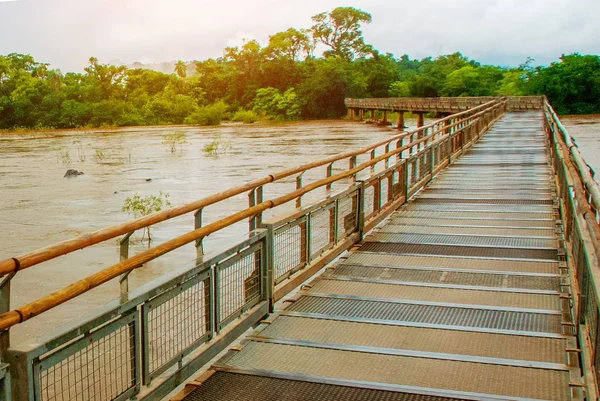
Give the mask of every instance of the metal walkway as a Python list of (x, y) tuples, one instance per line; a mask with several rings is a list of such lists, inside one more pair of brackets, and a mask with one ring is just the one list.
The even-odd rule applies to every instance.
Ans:
[(568, 280), (553, 178), (545, 143), (541, 112), (507, 114), (464, 156), (439, 176), (411, 202), (400, 209), (343, 259), (305, 287), (255, 331), (188, 388), (185, 400), (434, 400), (469, 399), (519, 400), (524, 399), (571, 400), (571, 384), (577, 382), (576, 342), (572, 334)]

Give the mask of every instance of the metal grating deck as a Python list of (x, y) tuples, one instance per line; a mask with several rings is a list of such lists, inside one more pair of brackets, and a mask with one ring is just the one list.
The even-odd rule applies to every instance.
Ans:
[(199, 386), (194, 389), (185, 399), (189, 401), (241, 401), (250, 400), (273, 401), (314, 401), (337, 400), (370, 401), (460, 401), (455, 398), (415, 394), (400, 392), (370, 389), (345, 385), (340, 385), (310, 382), (304, 381), (299, 378), (291, 379), (217, 371)]
[(564, 371), (446, 360), (419, 358), (363, 352), (322, 349), (312, 347), (256, 342), (249, 342), (241, 352), (237, 352), (225, 363), (241, 369), (254, 369), (360, 381), (376, 381), (386, 384), (424, 388), (434, 388), (467, 393), (484, 393), (501, 394), (512, 397), (516, 396), (552, 400), (565, 400), (569, 394), (569, 371)]
[[(218, 371), (187, 396), (186, 400), (397, 400), (434, 401), (448, 399), (491, 400), (571, 400), (570, 382), (577, 378), (566, 350), (576, 344), (570, 327), (569, 280), (562, 257), (562, 230), (555, 205), (554, 181), (545, 144), (541, 112), (506, 114), (479, 142), (432, 181), (431, 189), (426, 189), (396, 212), (352, 251), (286, 302), (263, 324), (214, 366)], [(516, 138), (522, 141), (518, 148), (511, 145)]]
[(418, 323), (442, 327), (487, 329), (561, 334), (561, 315), (553, 314), (499, 310), (480, 308), (469, 308), (458, 305), (441, 305), (411, 302), (399, 303), (372, 300), (363, 300), (347, 298), (322, 297), (306, 295), (302, 297), (287, 309), (288, 311), (325, 317), (355, 319), (373, 322), (391, 322)]
[(556, 291), (561, 283), (561, 277), (510, 275), (512, 274), (480, 273), (454, 272), (445, 270), (435, 270), (403, 269), (399, 267), (388, 268), (384, 267), (372, 267), (361, 265), (355, 265), (342, 264), (325, 276), (331, 279), (341, 278), (366, 279), (385, 281), (400, 281), (416, 283), (433, 283), (472, 286), (525, 289)]

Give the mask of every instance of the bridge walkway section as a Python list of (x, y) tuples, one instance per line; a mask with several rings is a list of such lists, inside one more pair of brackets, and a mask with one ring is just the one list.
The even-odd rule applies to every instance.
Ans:
[(526, 400), (569, 400), (577, 397), (572, 384), (580, 381), (571, 314), (569, 281), (553, 174), (550, 166), (541, 112), (507, 113), (468, 153), (455, 161), (410, 202), (397, 211), (349, 253), (280, 306), (275, 313), (192, 384), (183, 399), (191, 401), (248, 400)]

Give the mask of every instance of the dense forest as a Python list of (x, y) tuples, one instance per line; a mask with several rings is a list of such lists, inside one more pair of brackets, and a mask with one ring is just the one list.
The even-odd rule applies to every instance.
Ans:
[(558, 62), (545, 67), (534, 67), (531, 58), (517, 68), (483, 65), (458, 53), (415, 60), (406, 55), (398, 58), (389, 53), (383, 54), (364, 41), (360, 26), (371, 22), (371, 14), (348, 6), (313, 16), (311, 28), (305, 29), (291, 29), (271, 35), (265, 47), (256, 41), (247, 41), (240, 47), (226, 47), (222, 57), (195, 62), (192, 75), (188, 64), (178, 61), (170, 75), (148, 69), (102, 64), (92, 56), (84, 73), (63, 73), (37, 61), (31, 55), (17, 54), (0, 55), (0, 128), (61, 128), (174, 124), (214, 125), (225, 119), (248, 122), (260, 119), (290, 120), (300, 119), (337, 118), (345, 114), (344, 97), (408, 97), (519, 95), (545, 94), (560, 114), (600, 113), (600, 57), (596, 55), (563, 55)]

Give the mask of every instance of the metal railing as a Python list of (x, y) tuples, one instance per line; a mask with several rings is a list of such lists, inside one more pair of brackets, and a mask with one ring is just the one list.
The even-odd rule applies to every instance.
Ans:
[[(345, 103), (346, 107), (355, 109), (402, 111), (449, 112), (455, 112), (465, 110), (499, 99), (498, 97), (489, 96), (485, 97), (439, 97), (417, 98), (373, 98), (355, 99), (349, 98), (345, 99)], [(520, 96), (520, 97), (508, 97), (508, 110), (537, 110), (542, 109), (544, 101), (543, 96)]]
[(588, 399), (595, 399), (599, 397), (597, 384), (600, 377), (600, 349), (599, 316), (600, 296), (597, 285), (600, 281), (600, 214), (600, 188), (594, 180), (592, 171), (585, 162), (573, 140), (562, 124), (549, 103), (544, 101), (544, 110), (546, 129), (550, 146), (553, 167), (557, 178), (563, 221), (565, 225), (565, 238), (567, 245), (567, 258), (574, 269), (571, 269), (571, 279), (575, 290), (573, 302), (574, 321), (582, 354), (581, 363), (587, 388)]
[[(353, 152), (349, 152), (274, 174), (196, 202), (82, 236), (24, 255), (0, 261), (0, 274), (5, 275), (2, 292), (4, 312), (0, 316), (2, 360), (10, 365), (2, 382), (7, 390), (12, 379), (10, 399), (21, 401), (123, 400), (136, 396), (140, 400), (160, 400), (250, 327), (258, 323), (276, 302), (321, 268), (362, 239), (363, 235), (429, 182), (433, 176), (469, 148), (506, 110), (507, 99), (496, 99), (483, 105)], [(122, 296), (93, 314), (77, 321), (25, 349), (8, 349), (8, 329), (112, 280), (188, 243), (196, 244), (197, 252), (193, 261), (152, 282), (130, 291), (128, 286), (121, 286)], [(63, 289), (13, 310), (8, 306), (10, 279), (20, 270), (32, 267), (62, 255), (125, 234), (121, 242), (121, 261)], [(132, 231), (193, 211), (194, 230), (129, 257), (128, 239)], [(213, 257), (203, 257), (203, 240), (206, 236), (246, 219), (248, 223), (247, 239)], [(202, 225), (202, 208), (248, 191), (248, 208), (206, 225)], [(264, 186), (287, 177), (296, 177), (296, 190), (265, 201)], [(297, 209), (285, 216), (263, 221), (262, 212), (294, 201)], [(327, 197), (302, 208), (302, 196), (324, 188)], [(309, 183), (301, 179), (308, 170), (326, 166), (326, 176)], [(333, 193), (333, 184), (343, 184), (347, 188)], [(342, 169), (334, 170), (334, 163), (343, 164)]]

